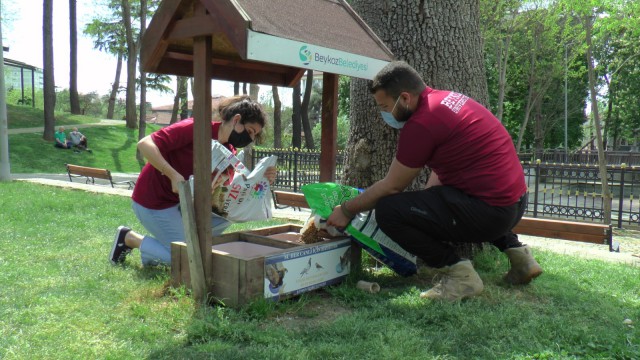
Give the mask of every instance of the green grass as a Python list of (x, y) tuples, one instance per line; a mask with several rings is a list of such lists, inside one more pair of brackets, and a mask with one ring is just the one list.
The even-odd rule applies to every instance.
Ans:
[[(113, 172), (138, 173), (142, 165), (136, 159), (136, 147), (138, 140), (138, 130), (128, 129), (123, 125), (113, 126), (103, 126), (82, 128), (81, 132), (86, 135), (89, 140), (89, 146), (93, 151), (93, 153), (84, 152), (78, 153), (68, 150), (55, 148), (52, 142), (43, 141), (41, 133), (21, 134), (13, 134), (9, 136), (9, 148), (11, 169), (11, 173), (66, 173), (65, 164), (70, 163), (85, 166), (105, 168)], [(154, 125), (147, 125), (147, 134), (159, 128)]]
[[(258, 300), (240, 309), (213, 307), (196, 308), (184, 288), (166, 288), (170, 273), (164, 268), (141, 268), (138, 252), (134, 252), (123, 267), (113, 267), (106, 260), (116, 226), (123, 224), (142, 230), (131, 210), (129, 198), (19, 182), (0, 183), (0, 297), (0, 359), (141, 359), (549, 359), (640, 359), (640, 334), (636, 327), (640, 322), (640, 269), (624, 265), (587, 260), (540, 251), (535, 253), (546, 272), (529, 287), (508, 287), (501, 284), (500, 276), (508, 267), (505, 257), (494, 251), (485, 251), (476, 258), (476, 267), (485, 282), (485, 291), (480, 297), (453, 304), (419, 300), (418, 293), (428, 287), (429, 279), (421, 277), (401, 278), (386, 270), (369, 271), (340, 285), (311, 293), (283, 303), (274, 303)], [(383, 290), (374, 296), (358, 291), (352, 284), (360, 278), (378, 282)], [(264, 225), (264, 223), (234, 225), (230, 231)], [(635, 322), (631, 327), (622, 323), (627, 317)]]
[[(44, 126), (44, 110), (29, 106), (15, 105), (7, 104), (7, 111), (8, 129), (23, 128), (40, 127)], [(75, 115), (68, 113), (56, 113), (55, 116), (56, 122), (56, 126), (65, 125), (91, 123), (97, 122), (97, 119), (89, 116), (79, 115)]]

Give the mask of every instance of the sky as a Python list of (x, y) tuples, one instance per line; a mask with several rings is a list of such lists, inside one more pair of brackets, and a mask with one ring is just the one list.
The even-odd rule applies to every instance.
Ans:
[[(3, 46), (9, 47), (9, 51), (4, 53), (4, 57), (26, 63), (41, 68), (43, 67), (43, 45), (42, 34), (43, 0), (2, 0), (2, 36)], [(78, 92), (83, 93), (96, 92), (101, 95), (109, 94), (115, 75), (117, 58), (101, 52), (93, 48), (93, 42), (91, 38), (83, 34), (84, 27), (96, 14), (96, 7), (91, 0), (77, 0), (78, 63)], [(69, 88), (69, 15), (68, 0), (56, 0), (54, 4), (53, 34), (54, 48), (54, 78), (56, 86), (60, 88)], [(173, 104), (174, 93), (164, 94), (153, 92), (147, 92), (147, 100), (154, 106)], [(225, 81), (214, 81), (212, 93), (228, 96), (233, 94), (233, 84)], [(120, 80), (120, 86), (126, 86), (126, 64), (123, 64), (123, 69)], [(126, 95), (122, 92), (118, 96), (123, 99)], [(175, 90), (175, 82), (169, 86)]]

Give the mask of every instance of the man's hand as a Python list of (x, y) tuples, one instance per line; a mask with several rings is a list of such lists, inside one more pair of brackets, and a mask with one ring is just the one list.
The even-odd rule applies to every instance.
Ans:
[(333, 209), (332, 213), (327, 220), (327, 225), (332, 226), (343, 232), (347, 225), (351, 222), (352, 218), (347, 217), (344, 212), (341, 208), (341, 204)]

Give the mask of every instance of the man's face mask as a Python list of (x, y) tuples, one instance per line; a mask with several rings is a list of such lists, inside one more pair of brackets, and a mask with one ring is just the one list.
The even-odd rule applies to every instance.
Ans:
[(381, 111), (381, 115), (383, 119), (387, 124), (393, 128), (397, 129), (401, 129), (405, 124), (408, 119), (412, 114), (408, 112), (401, 115), (402, 121), (398, 121), (393, 114), (396, 107), (400, 98), (400, 95), (396, 101), (393, 108), (390, 112)]
[(253, 142), (253, 140), (246, 129), (246, 128), (241, 132), (240, 133), (236, 131), (234, 126), (234, 128), (232, 132), (231, 132), (229, 136), (228, 143), (230, 144), (235, 148), (243, 148)]

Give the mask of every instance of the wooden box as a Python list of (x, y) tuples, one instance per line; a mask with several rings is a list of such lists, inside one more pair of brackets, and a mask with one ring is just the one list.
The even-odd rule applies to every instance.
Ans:
[[(215, 238), (212, 250), (213, 283), (211, 290), (212, 296), (227, 306), (236, 307), (260, 297), (276, 300), (288, 298), (309, 291), (340, 282), (350, 273), (353, 256), (359, 256), (360, 247), (353, 251), (349, 237), (336, 238), (312, 244), (305, 244), (298, 242), (301, 225), (287, 224), (277, 226), (226, 234)], [(186, 285), (190, 289), (190, 279), (186, 243), (180, 242), (171, 245), (172, 257), (171, 275), (172, 286)]]

